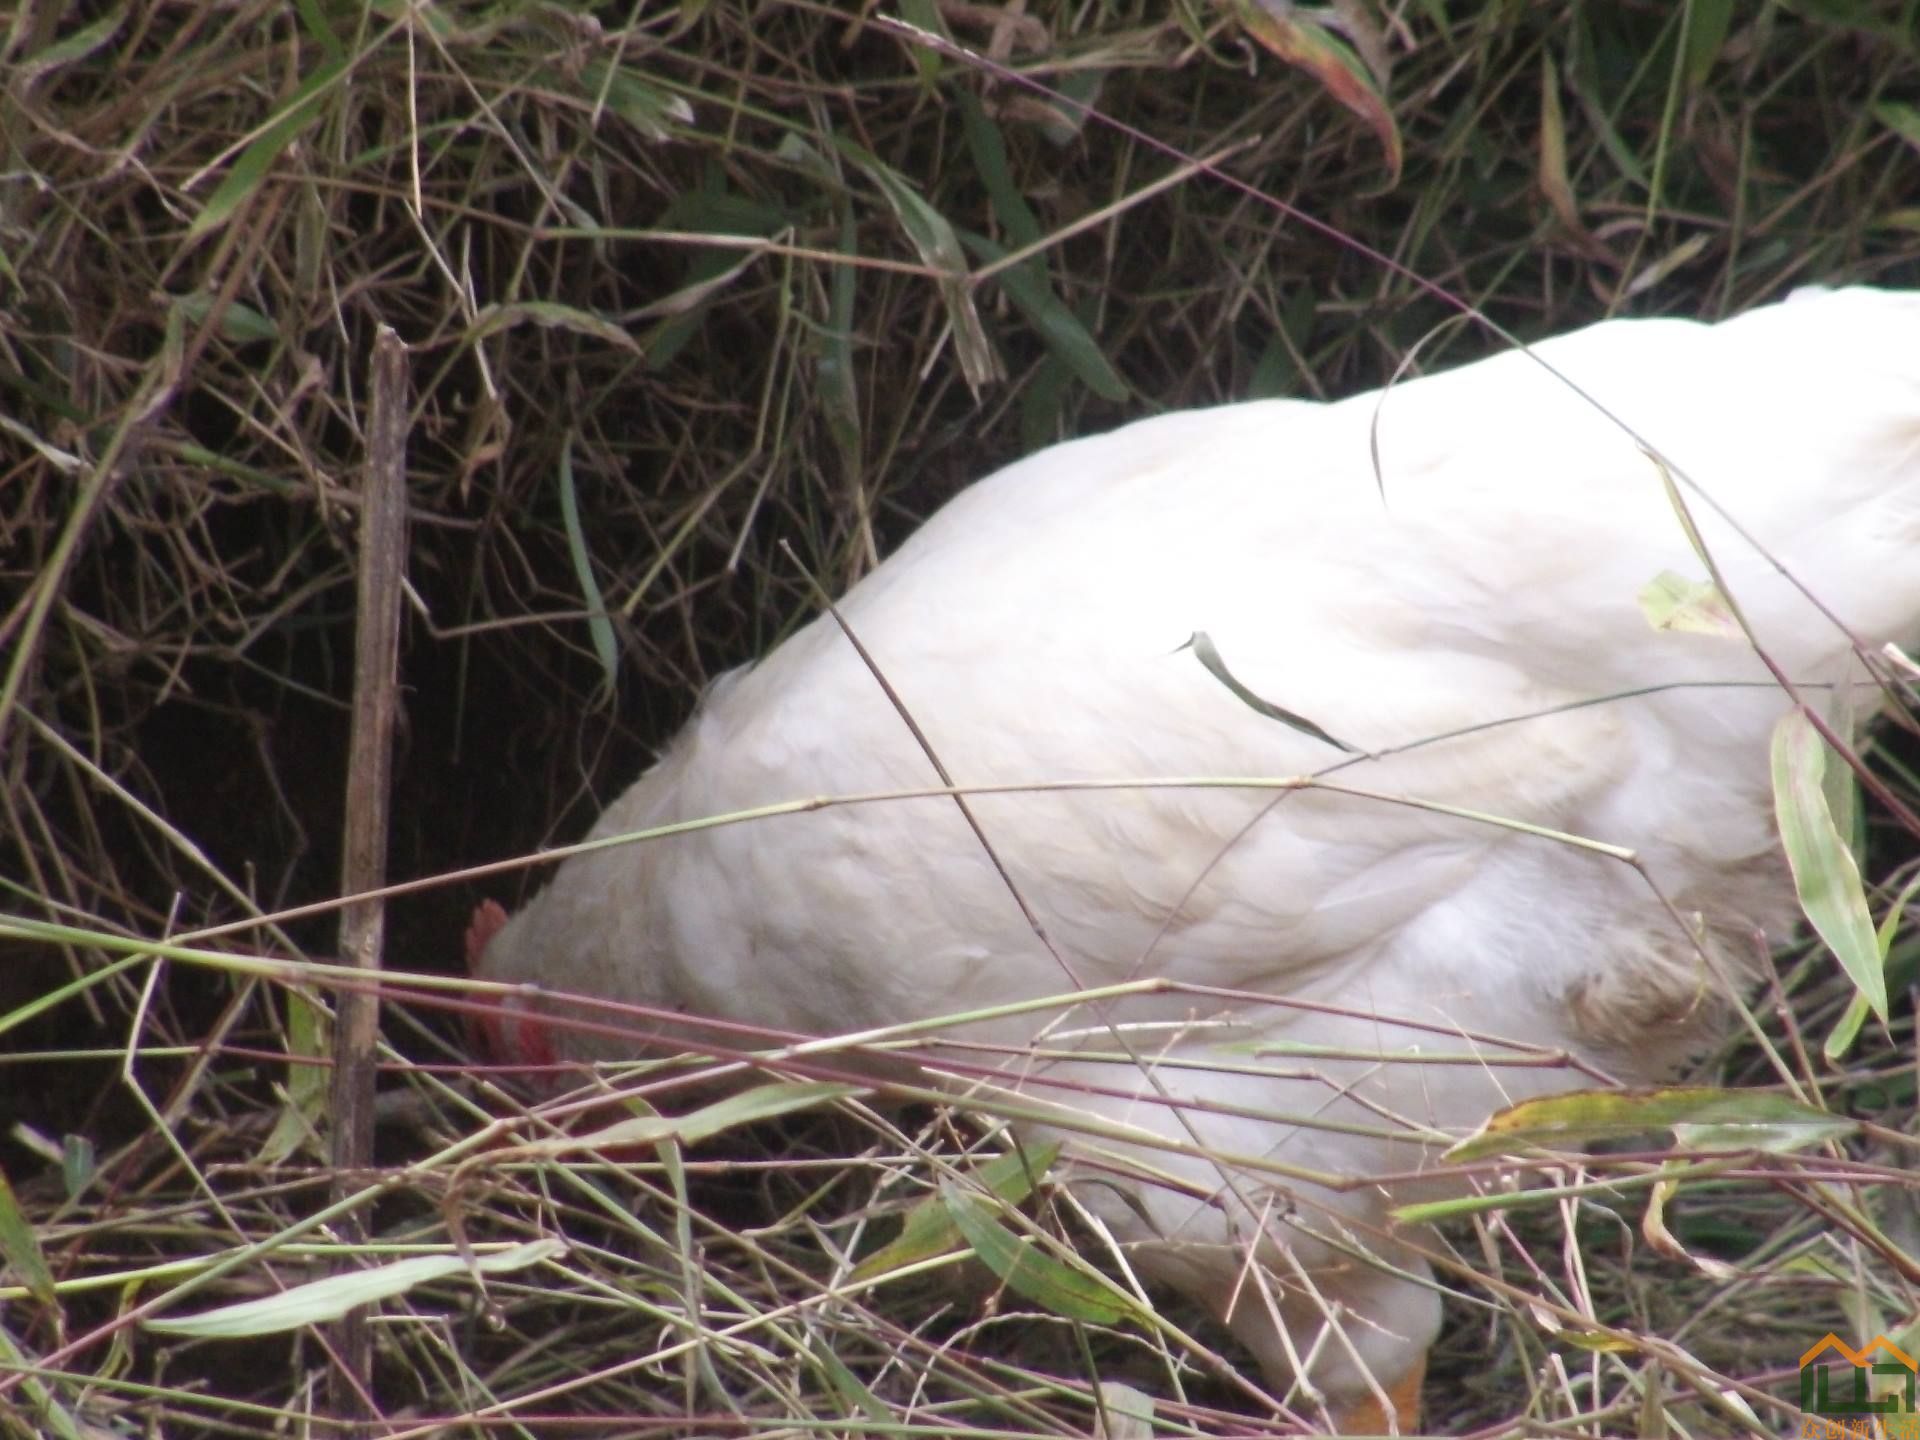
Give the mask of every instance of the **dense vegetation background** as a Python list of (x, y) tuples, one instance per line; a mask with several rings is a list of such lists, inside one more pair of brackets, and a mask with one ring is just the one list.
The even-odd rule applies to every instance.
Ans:
[[(326, 1202), (324, 1087), (284, 1058), (315, 1050), (315, 1006), (205, 954), (161, 958), (150, 942), (248, 921), (198, 949), (322, 960), (335, 952), (370, 352), (383, 324), (409, 346), (407, 585), (389, 875), (434, 878), (573, 836), (688, 714), (703, 685), (813, 613), (812, 578), (842, 589), (967, 480), (1032, 447), (1152, 411), (1265, 394), (1339, 397), (1497, 344), (1457, 303), (1531, 338), (1612, 314), (1724, 315), (1810, 282), (1920, 285), (1920, 42), (1911, 1), (1336, 3), (1323, 12), (1235, 3), (586, 4), (154, 3), (20, 6), (0, 37), (0, 1052), (1, 1424), (18, 1434), (275, 1434), (324, 1409), (328, 1356), (311, 1330), (231, 1342), (171, 1340), (122, 1321), (133, 1308), (257, 1244), (183, 1309), (298, 1282), (332, 1257), (296, 1227)], [(375, 1233), (392, 1243), (572, 1234), (575, 1288), (500, 1275), (479, 1314), (460, 1275), (392, 1299), (376, 1335), (375, 1401), (396, 1433), (495, 1433), (465, 1414), (625, 1417), (611, 1433), (747, 1433), (815, 1416), (850, 1434), (908, 1422), (961, 1432), (1083, 1433), (1099, 1422), (1090, 1375), (1159, 1395), (1162, 1429), (1283, 1433), (1290, 1420), (1241, 1387), (1192, 1373), (1172, 1390), (1150, 1347), (1078, 1331), (1021, 1298), (928, 1283), (829, 1295), (833, 1262), (978, 1137), (951, 1121), (842, 1113), (730, 1137), (675, 1164), (615, 1172), (559, 1155), (466, 1167), (445, 1149), (483, 1125), (443, 1001), (390, 1007)], [(1431, 1395), (1437, 1427), (1547, 1422), (1595, 1433), (1722, 1433), (1789, 1423), (1797, 1354), (1824, 1330), (1895, 1333), (1913, 1318), (1912, 1236), (1910, 1010), (1815, 1087), (1834, 1110), (1884, 1125), (1823, 1153), (1823, 1173), (1760, 1162), (1682, 1193), (1674, 1254), (1645, 1254), (1637, 1200), (1518, 1209), (1462, 1229), (1461, 1258), (1501, 1283), (1465, 1281)], [(454, 973), (474, 900), (534, 882), (517, 875), (418, 888), (388, 906), (387, 966)], [(1812, 1051), (1851, 993), (1818, 955), (1785, 969), (1773, 1039)], [(1533, 1292), (1595, 1319), (1585, 1333), (1525, 1303)], [(1756, 1052), (1732, 1053), (1726, 1076), (1766, 1079)], [(1904, 940), (1892, 952), (1896, 993), (1914, 969)]]

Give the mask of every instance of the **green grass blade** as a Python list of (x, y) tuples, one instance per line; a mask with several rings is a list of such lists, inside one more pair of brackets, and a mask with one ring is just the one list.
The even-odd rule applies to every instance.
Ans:
[(189, 243), (224, 225), (257, 190), (289, 145), (320, 116), (322, 99), (347, 71), (345, 62), (331, 62), (323, 65), (299, 87), (281, 110), (240, 153), (187, 230)]
[(571, 460), (573, 434), (569, 430), (563, 445), (557, 476), (562, 517), (574, 571), (584, 599), (590, 638), (603, 670), (603, 684), (598, 697), (603, 701), (610, 701), (616, 687), (618, 668), (618, 647), (603, 595), (596, 579), (584, 535)]
[(1871, 919), (1857, 863), (1834, 823), (1822, 785), (1827, 746), (1803, 714), (1796, 710), (1784, 716), (1776, 727), (1772, 745), (1772, 774), (1777, 822), (1803, 911), (1881, 1022), (1888, 1019), (1884, 958)]
[[(424, 1284), (468, 1272), (468, 1261), (454, 1254), (415, 1257), (302, 1284), (275, 1295), (221, 1307), (189, 1316), (147, 1319), (145, 1328), (158, 1334), (201, 1339), (244, 1338), (284, 1332), (335, 1321), (352, 1309), (398, 1297)], [(485, 1274), (509, 1273), (549, 1260), (565, 1252), (566, 1247), (556, 1239), (541, 1239), (473, 1259), (473, 1268)]]
[(946, 1182), (940, 1189), (950, 1217), (977, 1257), (1011, 1290), (1054, 1314), (1094, 1324), (1114, 1325), (1139, 1314), (1139, 1304), (1092, 1271), (1071, 1268), (1041, 1251), (1035, 1243), (1017, 1236), (997, 1220), (988, 1201)]

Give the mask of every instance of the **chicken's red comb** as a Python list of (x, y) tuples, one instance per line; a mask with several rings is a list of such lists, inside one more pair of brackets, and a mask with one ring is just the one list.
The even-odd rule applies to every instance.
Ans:
[[(493, 1063), (520, 1065), (553, 1065), (556, 1061), (550, 1030), (540, 1018), (530, 1013), (513, 997), (484, 996), (477, 997), (486, 1010), (470, 1015), (468, 1026), (472, 1046)], [(480, 902), (474, 910), (464, 937), (467, 966), (470, 974), (480, 975), (487, 946), (508, 921), (508, 914), (498, 902), (490, 898)]]

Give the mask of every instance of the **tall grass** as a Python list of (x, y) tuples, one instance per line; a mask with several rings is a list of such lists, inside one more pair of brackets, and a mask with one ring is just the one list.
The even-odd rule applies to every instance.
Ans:
[[(314, 1326), (228, 1339), (165, 1334), (144, 1322), (288, 1290), (338, 1265), (507, 1252), (518, 1268), (422, 1278), (379, 1298), (368, 1387), (384, 1435), (1281, 1433), (1309, 1407), (1232, 1378), (1217, 1333), (1176, 1312), (1163, 1328), (1072, 1316), (937, 1247), (882, 1284), (855, 1270), (915, 1206), (955, 1185), (1046, 1254), (1107, 1258), (1045, 1177), (1029, 1200), (991, 1120), (846, 1094), (780, 1117), (723, 1111), (702, 1136), (609, 1155), (557, 1137), (567, 1109), (472, 1074), (458, 1036), (460, 934), (475, 898), (523, 883), (460, 873), (574, 833), (689, 712), (705, 680), (768, 647), (968, 480), (1032, 447), (1149, 411), (1262, 394), (1336, 396), (1493, 347), (1446, 296), (1529, 338), (1614, 313), (1720, 316), (1815, 280), (1920, 285), (1920, 60), (1913, 3), (1336, 5), (1349, 28), (1227, 4), (736, 6), (158, 4), (19, 8), (0, 37), (0, 946), (0, 1257), (0, 1426), (27, 1435), (325, 1433), (333, 1360)], [(1746, 1155), (1683, 1182), (1648, 1227), (1649, 1184), (1684, 1148), (1545, 1160), (1555, 1193), (1457, 1221), (1445, 1273), (1455, 1297), (1428, 1398), (1435, 1428), (1693, 1434), (1778, 1429), (1797, 1413), (1797, 1356), (1824, 1331), (1913, 1337), (1913, 943), (1899, 937), (1889, 967), (1898, 1018), (1830, 1070), (1817, 1051), (1852, 994), (1823, 953), (1787, 957), (1760, 1013), (1821, 1104), (1867, 1124), (1810, 1156)], [(407, 612), (390, 875), (386, 964), (404, 990), (388, 1005), (375, 1164), (333, 1201), (323, 1049), (335, 940), (369, 355), (383, 323), (409, 345)], [(685, 1066), (625, 1078), (669, 1114), (715, 1103)], [(1876, 878), (1903, 878), (1907, 842), (1867, 829)], [(1721, 1079), (1771, 1082), (1752, 1046), (1720, 1057)], [(1276, 59), (1283, 42), (1347, 47), (1314, 68)], [(1911, 793), (1898, 744), (1879, 763)], [(793, 1084), (834, 1076), (789, 1059)], [(952, 41), (916, 42), (892, 14)]]

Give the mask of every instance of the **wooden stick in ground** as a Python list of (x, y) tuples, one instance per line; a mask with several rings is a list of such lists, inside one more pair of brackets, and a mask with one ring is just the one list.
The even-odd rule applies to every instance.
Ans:
[[(392, 733), (396, 716), (399, 625), (406, 542), (406, 484), (405, 451), (408, 386), (405, 347), (395, 332), (383, 324), (375, 337), (369, 390), (367, 460), (361, 500), (353, 706), (345, 793), (342, 893), (355, 894), (380, 888), (386, 877)], [(374, 984), (338, 995), (333, 1043), (332, 1161), (336, 1199), (363, 1184), (371, 1162), (379, 1013)], [(330, 1402), (333, 1413), (357, 1434), (374, 1411), (371, 1383), (371, 1345), (363, 1311), (355, 1310), (336, 1325)], [(374, 974), (381, 966), (385, 906), (377, 899), (348, 904), (341, 912), (339, 946), (343, 962)], [(342, 1239), (351, 1245), (366, 1239), (365, 1217), (354, 1213), (341, 1222)]]

